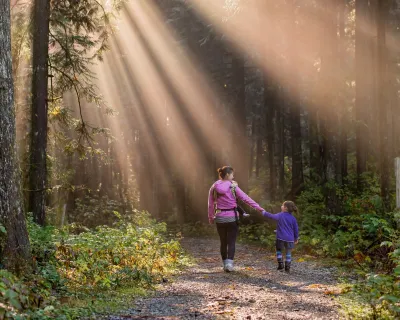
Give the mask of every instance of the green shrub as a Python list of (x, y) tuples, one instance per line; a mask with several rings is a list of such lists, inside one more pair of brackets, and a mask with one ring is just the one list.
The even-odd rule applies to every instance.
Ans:
[[(393, 268), (389, 271), (385, 273), (369, 272), (360, 271), (361, 278), (353, 289), (353, 293), (362, 298), (362, 300), (368, 307), (369, 312), (363, 318), (369, 317), (371, 319), (398, 319), (400, 315), (400, 238), (397, 236), (397, 244), (388, 241), (381, 244), (381, 246), (387, 246), (393, 249), (389, 256), (393, 264)], [(350, 314), (355, 318), (362, 318), (356, 314)]]
[(159, 281), (162, 276), (178, 266), (181, 255), (181, 248), (178, 240), (165, 240), (166, 228), (165, 223), (158, 223), (145, 212), (136, 212), (133, 219), (121, 219), (115, 227), (102, 226), (95, 229), (75, 235), (70, 235), (62, 242), (57, 243), (56, 257), (62, 278), (68, 279), (67, 285), (75, 290), (88, 291), (95, 289), (104, 289), (115, 288), (133, 282), (142, 285), (150, 285), (155, 281)]
[(176, 270), (185, 260), (180, 246), (179, 239), (167, 239), (166, 224), (156, 222), (148, 213), (135, 211), (131, 216), (122, 217), (118, 215), (113, 227), (101, 226), (91, 230), (81, 226), (77, 235), (77, 225), (66, 226), (62, 230), (49, 226), (44, 228), (37, 225), (29, 217), (28, 227), (35, 264), (35, 273), (19, 279), (7, 271), (0, 271), (0, 319), (75, 319), (92, 313), (91, 306), (71, 307), (71, 305), (63, 305), (61, 301), (74, 297), (85, 300), (94, 299), (106, 290), (120, 288), (124, 286), (147, 288), (162, 280), (164, 276)]
[[(353, 301), (361, 301), (358, 305), (364, 305), (363, 314), (360, 316), (360, 309), (348, 308), (347, 316), (356, 319), (397, 319), (400, 315), (400, 251), (399, 246), (400, 238), (398, 230), (400, 213), (396, 212), (385, 212), (380, 194), (379, 182), (376, 176), (367, 173), (362, 177), (369, 187), (360, 194), (356, 187), (355, 177), (350, 177), (349, 183), (345, 186), (339, 187), (333, 184), (329, 184), (325, 186), (308, 186), (297, 201), (301, 214), (300, 221), (301, 243), (318, 254), (345, 259), (352, 263), (359, 276), (357, 284), (353, 286), (351, 296)], [(326, 194), (335, 194), (340, 210), (335, 213), (330, 212), (326, 200)]]
[(100, 196), (97, 194), (90, 194), (92, 195), (87, 195), (83, 198), (76, 199), (76, 207), (74, 211), (71, 215), (72, 221), (81, 225), (91, 228), (95, 227), (99, 225), (108, 225), (110, 226), (114, 223), (118, 222), (119, 216), (123, 213), (124, 216), (133, 212), (127, 212), (126, 213), (127, 209), (124, 204), (118, 201), (110, 199), (106, 196)]
[(275, 241), (276, 235), (274, 231), (274, 225), (267, 223), (256, 223), (258, 224), (241, 225), (239, 235), (239, 239), (246, 242), (255, 242), (268, 248), (272, 250), (275, 246)]

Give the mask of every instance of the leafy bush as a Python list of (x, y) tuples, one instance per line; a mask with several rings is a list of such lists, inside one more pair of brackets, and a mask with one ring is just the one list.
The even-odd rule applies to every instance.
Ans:
[[(360, 271), (361, 278), (357, 284), (353, 287), (353, 293), (362, 298), (363, 303), (367, 305), (369, 311), (363, 315), (363, 319), (398, 319), (400, 315), (400, 256), (399, 237), (397, 245), (391, 242), (383, 242), (380, 246), (388, 246), (393, 249), (395, 245), (397, 248), (389, 254), (390, 258), (393, 263), (394, 268), (386, 273), (368, 272)], [(350, 310), (349, 315), (356, 319), (361, 318), (357, 313), (358, 312), (352, 313)]]
[(93, 194), (91, 195), (87, 195), (82, 199), (80, 198), (76, 199), (76, 207), (72, 215), (72, 218), (74, 222), (90, 228), (95, 227), (99, 225), (111, 225), (116, 222), (118, 222), (120, 214), (123, 213), (125, 214), (126, 209), (124, 204), (118, 201), (110, 199), (106, 196), (101, 197), (97, 194)]
[(215, 225), (210, 225), (209, 223), (205, 223), (199, 221), (192, 223), (187, 223), (182, 225), (170, 225), (169, 228), (171, 230), (179, 230), (184, 236), (199, 237), (210, 237), (217, 238), (218, 234)]
[(95, 289), (105, 289), (118, 287), (133, 282), (143, 285), (149, 285), (155, 281), (159, 281), (163, 275), (179, 265), (181, 250), (179, 242), (175, 240), (165, 241), (166, 224), (157, 223), (146, 214), (137, 212), (133, 221), (123, 220), (114, 228), (104, 226), (76, 235), (70, 235), (63, 242), (57, 243), (56, 256), (62, 277), (68, 280), (67, 284), (71, 288), (88, 291)]
[(85, 306), (83, 308), (64, 305), (60, 302), (75, 297), (86, 300), (101, 296), (102, 291), (126, 286), (148, 288), (153, 284), (162, 280), (164, 276), (176, 270), (185, 260), (178, 239), (167, 239), (166, 224), (156, 222), (148, 213), (135, 211), (132, 216), (119, 217), (113, 227), (101, 226), (94, 229), (81, 228), (79, 234), (75, 234), (77, 229), (75, 225), (69, 225), (60, 230), (50, 226), (43, 228), (37, 225), (29, 217), (28, 226), (35, 266), (35, 274), (19, 279), (7, 271), (0, 271), (0, 319), (75, 319), (92, 313), (91, 307)]
[(46, 280), (38, 276), (30, 276), (29, 278), (19, 279), (9, 272), (4, 270), (0, 270), (0, 319), (30, 319), (35, 320), (58, 319), (74, 319), (81, 316), (86, 316), (93, 312), (89, 308), (83, 309), (67, 308), (62, 306), (55, 296), (52, 295), (52, 291), (46, 286)]
[(239, 239), (243, 241), (252, 242), (256, 242), (261, 245), (265, 246), (272, 250), (275, 246), (275, 240), (276, 236), (273, 225), (268, 223), (243, 225), (240, 228)]
[[(301, 233), (301, 243), (318, 254), (341, 258), (352, 262), (353, 270), (357, 270), (359, 278), (351, 293), (354, 302), (360, 297), (362, 303), (370, 308), (364, 308), (362, 317), (359, 310), (348, 310), (347, 315), (355, 319), (397, 319), (400, 315), (400, 236), (398, 230), (400, 213), (396, 212), (385, 212), (380, 194), (378, 178), (369, 172), (363, 175), (364, 183), (369, 186), (360, 194), (356, 187), (355, 176), (350, 176), (348, 185), (339, 187), (333, 184), (322, 186), (309, 185), (296, 201), (301, 211), (300, 227)], [(335, 212), (330, 211), (327, 200), (327, 194), (335, 194), (339, 209)]]
[[(300, 222), (300, 228), (302, 236), (302, 243), (307, 244), (314, 247), (316, 253), (342, 258), (350, 258), (361, 252), (364, 256), (373, 255), (380, 251), (379, 244), (389, 238), (394, 231), (395, 225), (393, 213), (384, 213), (379, 191), (379, 185), (375, 176), (367, 174), (363, 177), (370, 187), (359, 195), (354, 182), (341, 187), (334, 184), (329, 184), (325, 187), (313, 185), (307, 186), (306, 190), (301, 194), (297, 201), (301, 213)], [(325, 194), (332, 192), (336, 195), (339, 211), (332, 214), (327, 206)]]

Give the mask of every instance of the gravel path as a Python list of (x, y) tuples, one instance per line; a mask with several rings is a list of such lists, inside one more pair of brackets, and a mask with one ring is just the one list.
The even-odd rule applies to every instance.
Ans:
[(197, 264), (189, 268), (173, 279), (166, 283), (151, 297), (137, 299), (125, 315), (108, 317), (109, 320), (132, 319), (247, 319), (288, 319), (339, 319), (339, 307), (333, 296), (337, 290), (333, 274), (334, 270), (318, 267), (314, 264), (309, 262), (296, 262), (296, 251), (293, 252), (294, 259), (291, 274), (277, 271), (274, 254), (258, 247), (249, 245), (238, 244), (235, 259), (236, 272), (226, 273), (222, 270), (220, 257), (218, 252), (219, 242), (213, 239), (198, 239), (188, 238), (183, 240), (182, 244), (196, 259)]

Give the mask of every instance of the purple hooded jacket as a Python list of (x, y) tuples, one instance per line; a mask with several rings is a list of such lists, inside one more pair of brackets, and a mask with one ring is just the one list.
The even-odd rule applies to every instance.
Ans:
[[(231, 209), (237, 207), (237, 202), (230, 189), (232, 182), (228, 180), (217, 180), (210, 189), (209, 193), (208, 206), (208, 216), (210, 224), (214, 221), (214, 197), (213, 192), (215, 187), (217, 194), (217, 209)], [(253, 200), (238, 187), (236, 187), (236, 195), (237, 199), (242, 201), (257, 210), (262, 211), (263, 209)], [(229, 217), (235, 217), (235, 211), (233, 210), (218, 213), (218, 216)]]
[(299, 238), (298, 226), (296, 218), (292, 214), (288, 212), (282, 212), (274, 214), (264, 211), (262, 213), (264, 217), (267, 217), (277, 221), (277, 229), (276, 238), (283, 241), (290, 242), (295, 242)]

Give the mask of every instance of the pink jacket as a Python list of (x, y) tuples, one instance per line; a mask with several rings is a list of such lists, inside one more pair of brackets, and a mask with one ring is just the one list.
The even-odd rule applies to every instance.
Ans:
[[(231, 181), (225, 180), (217, 180), (210, 189), (209, 193), (208, 206), (208, 217), (210, 222), (213, 222), (214, 218), (214, 197), (213, 192), (215, 187), (217, 194), (217, 209), (231, 209), (236, 207), (237, 203), (230, 189), (231, 185)], [(237, 199), (242, 201), (257, 210), (262, 210), (262, 208), (253, 200), (238, 187), (236, 187), (236, 193)], [(219, 216), (223, 216), (228, 217), (235, 216), (235, 212), (233, 210), (229, 211), (225, 211), (218, 214)]]

